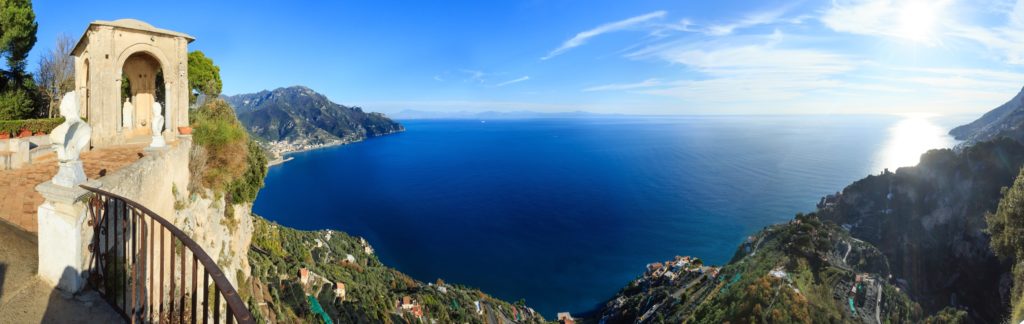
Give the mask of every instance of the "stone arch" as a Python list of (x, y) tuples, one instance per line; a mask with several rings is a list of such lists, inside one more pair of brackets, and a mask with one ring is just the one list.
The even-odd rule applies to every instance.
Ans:
[[(134, 109), (127, 111), (121, 109), (116, 111), (119, 120), (132, 122), (128, 125), (122, 124), (118, 125), (119, 132), (126, 138), (130, 138), (142, 136), (147, 138), (154, 134), (150, 123), (153, 119), (153, 108), (155, 103), (159, 102), (162, 107), (161, 115), (167, 116), (166, 90), (170, 87), (166, 78), (160, 79), (167, 64), (162, 63), (158, 57), (148, 50), (124, 52), (117, 62), (121, 62), (114, 75), (119, 76), (113, 85), (119, 95), (118, 102), (123, 103), (125, 99), (122, 95), (127, 82), (128, 90), (127, 96), (131, 99)], [(165, 116), (164, 124), (160, 126), (161, 131), (169, 128), (171, 124)], [(125, 119), (125, 114), (131, 114), (131, 118)]]
[[(93, 128), (93, 144), (98, 147), (125, 143), (140, 134), (126, 131), (121, 93), (122, 77), (132, 69), (147, 70), (148, 82), (157, 80), (157, 76), (164, 76), (159, 86), (153, 84), (152, 89), (162, 89), (164, 120), (161, 135), (169, 142), (173, 142), (178, 134), (178, 127), (188, 125), (188, 106), (187, 72), (183, 67), (187, 60), (187, 45), (195, 39), (186, 34), (154, 27), (144, 22), (132, 19), (122, 19), (114, 21), (95, 21), (91, 23), (72, 52), (76, 59), (76, 81), (77, 89), (86, 91), (86, 95), (79, 97), (89, 114), (88, 122)], [(150, 63), (139, 64), (135, 58), (141, 58)], [(148, 113), (151, 118), (152, 112), (150, 108)]]
[[(163, 84), (156, 84), (155, 87), (163, 87), (165, 93), (174, 86), (173, 78), (167, 78), (168, 73), (173, 73), (173, 67), (170, 65), (166, 55), (158, 48), (152, 45), (145, 43), (134, 43), (121, 50), (116, 57), (115, 72), (115, 76), (118, 80), (115, 84), (117, 91), (120, 91), (122, 83), (121, 76), (125, 74), (124, 67), (133, 57), (144, 56), (149, 57), (157, 63), (157, 70), (163, 72)], [(164, 123), (163, 128), (165, 131), (170, 129), (177, 124), (175, 117), (168, 109), (171, 105), (171, 101), (174, 100), (174, 96), (166, 96), (161, 104), (163, 108)], [(137, 105), (136, 110), (142, 112), (142, 116), (151, 117), (151, 105)], [(127, 135), (152, 135), (147, 125), (141, 130)], [(155, 78), (155, 72), (153, 76)]]
[(169, 61), (162, 51), (154, 46), (146, 43), (136, 43), (126, 47), (118, 53), (115, 67), (117, 68), (120, 73), (126, 60), (131, 56), (135, 54), (142, 53), (150, 55), (159, 62), (161, 68), (166, 71), (170, 70), (168, 63)]

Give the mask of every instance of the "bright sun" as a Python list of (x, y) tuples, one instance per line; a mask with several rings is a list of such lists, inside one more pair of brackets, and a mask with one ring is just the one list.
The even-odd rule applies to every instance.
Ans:
[(936, 41), (936, 26), (939, 19), (946, 4), (944, 1), (914, 0), (910, 0), (903, 3), (899, 10), (899, 24), (896, 32), (899, 37), (917, 42), (926, 43), (931, 43)]

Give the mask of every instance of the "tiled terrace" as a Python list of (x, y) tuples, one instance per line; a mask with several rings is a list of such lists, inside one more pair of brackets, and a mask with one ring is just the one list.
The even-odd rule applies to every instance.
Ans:
[[(37, 232), (37, 223), (36, 214), (38, 206), (43, 203), (43, 197), (35, 190), (35, 186), (52, 178), (58, 170), (55, 154), (51, 153), (37, 159), (27, 166), (23, 168), (12, 170), (0, 170), (0, 222), (5, 221), (31, 233)], [(95, 179), (128, 165), (142, 157), (146, 144), (131, 144), (94, 150), (82, 153), (81, 157), (87, 178)]]

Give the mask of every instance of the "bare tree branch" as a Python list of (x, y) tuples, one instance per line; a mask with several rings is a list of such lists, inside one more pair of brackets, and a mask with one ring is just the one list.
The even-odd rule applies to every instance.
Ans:
[(60, 99), (63, 94), (74, 90), (74, 59), (71, 55), (74, 44), (71, 38), (66, 35), (62, 34), (57, 37), (54, 48), (53, 48), (38, 59), (39, 70), (36, 76), (36, 82), (38, 86), (42, 88), (42, 92), (45, 96), (49, 106), (48, 117), (54, 117)]

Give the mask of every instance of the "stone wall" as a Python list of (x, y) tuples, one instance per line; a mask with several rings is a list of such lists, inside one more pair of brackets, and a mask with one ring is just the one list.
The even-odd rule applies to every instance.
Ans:
[(226, 216), (225, 199), (208, 192), (192, 194), (188, 192), (190, 173), (188, 168), (189, 154), (192, 147), (191, 136), (180, 136), (178, 141), (160, 150), (147, 150), (144, 157), (132, 164), (99, 179), (103, 189), (130, 199), (139, 203), (171, 222), (194, 240), (216, 261), (230, 281), (238, 288), (238, 279), (236, 274), (240, 271), (248, 278), (250, 272), (247, 255), (253, 229), (250, 205), (246, 204), (233, 205), (232, 217)]
[(53, 152), (47, 149), (51, 143), (48, 135), (41, 135), (21, 138), (0, 139), (0, 170), (7, 170), (20, 168), (30, 163), (35, 159), (42, 155)]

